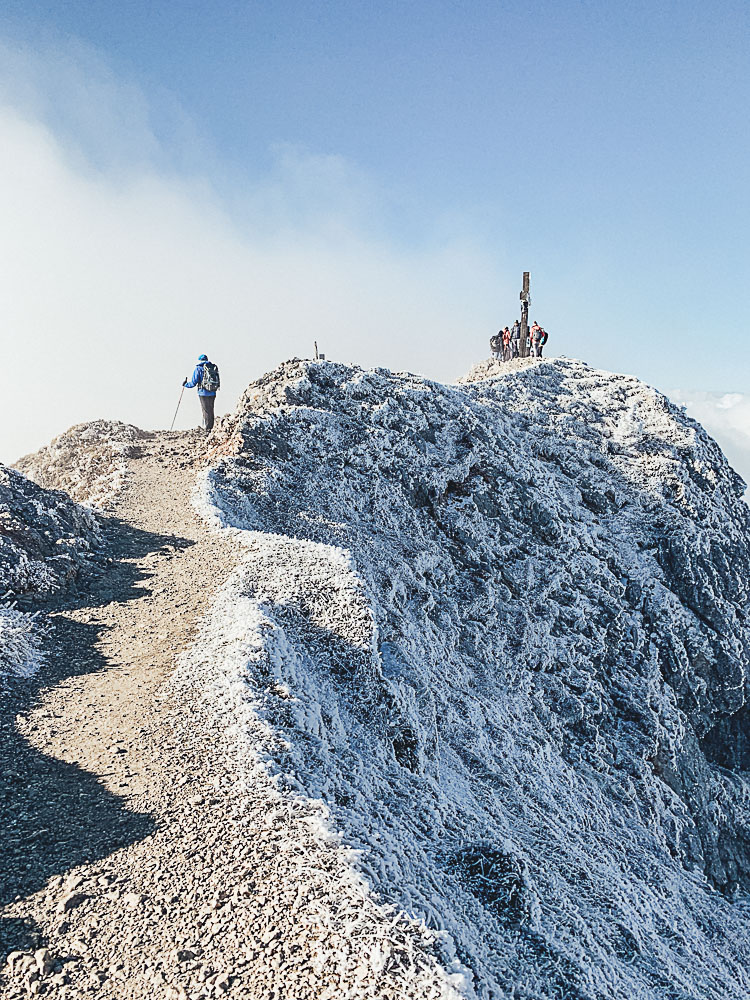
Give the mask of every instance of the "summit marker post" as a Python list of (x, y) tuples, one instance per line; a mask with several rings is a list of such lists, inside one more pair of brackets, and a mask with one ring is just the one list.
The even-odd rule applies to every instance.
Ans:
[(520, 294), (521, 304), (521, 338), (519, 346), (519, 356), (524, 357), (528, 356), (528, 345), (527, 347), (529, 324), (530, 286), (530, 272), (523, 272), (523, 286)]

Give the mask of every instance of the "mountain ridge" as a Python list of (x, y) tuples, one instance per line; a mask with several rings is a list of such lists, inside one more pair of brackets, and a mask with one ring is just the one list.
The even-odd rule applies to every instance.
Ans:
[[(165, 839), (156, 839), (171, 880), (180, 835), (191, 847), (177, 868), (190, 906), (155, 917), (164, 887), (154, 880), (148, 839), (80, 869), (89, 900), (59, 923), (53, 884), (15, 907), (37, 920), (60, 955), (95, 920), (102, 930), (71, 980), (80, 993), (117, 943), (108, 928), (116, 916), (129, 931), (121, 947), (127, 973), (106, 976), (99, 996), (137, 998), (158, 987), (202, 996), (265, 997), (274, 989), (299, 998), (383, 996), (645, 1000), (738, 1000), (750, 990), (747, 701), (750, 516), (741, 481), (703, 429), (656, 391), (630, 377), (596, 371), (577, 361), (548, 359), (509, 366), (482, 364), (454, 386), (389, 371), (294, 359), (256, 381), (208, 438), (119, 430), (110, 447), (103, 424), (91, 437), (96, 454), (79, 478), (74, 448), (58, 448), (46, 475), (66, 477), (109, 507), (105, 490), (114, 488), (108, 537), (130, 531), (140, 574), (161, 581), (138, 612), (128, 561), (114, 567), (127, 585), (101, 613), (73, 609), (74, 620), (114, 622), (123, 643), (91, 677), (99, 699), (122, 673), (151, 733), (180, 732), (191, 761), (190, 795), (173, 786), (180, 753), (152, 775), (139, 763), (140, 808), (159, 817)], [(206, 881), (235, 888), (215, 919), (236, 970), (221, 979), (214, 940), (199, 919)], [(195, 634), (175, 622), (143, 632), (140, 621), (184, 604), (203, 616)], [(175, 921), (183, 957), (172, 962), (152, 943)], [(161, 676), (144, 686), (164, 708), (154, 712), (140, 690), (153, 641)], [(80, 704), (54, 709), (80, 721), (92, 696), (83, 678)], [(210, 583), (211, 536), (221, 548), (221, 577)], [(102, 870), (116, 878), (117, 894), (96, 895)], [(198, 523), (179, 492), (198, 475), (192, 500)], [(134, 729), (128, 736), (134, 761), (145, 758)], [(86, 766), (100, 767), (93, 729)], [(227, 866), (212, 845), (226, 842)], [(127, 898), (143, 898), (134, 917)], [(131, 665), (127, 642), (140, 651)]]
[[(575, 848), (554, 848), (582, 871), (591, 862), (570, 819), (585, 823), (583, 801), (594, 807), (607, 865), (672, 869), (674, 907), (684, 890), (712, 909), (692, 883), (695, 871), (728, 894), (746, 891), (748, 866), (744, 734), (746, 730), (748, 510), (741, 498), (744, 486), (706, 433), (663, 396), (632, 378), (597, 372), (578, 362), (558, 360), (452, 388), (418, 378), (331, 364), (293, 363), (251, 386), (221, 431), (218, 449), (230, 449), (205, 476), (202, 502), (209, 515), (245, 535), (253, 554), (231, 600), (249, 600), (263, 620), (248, 682), (264, 719), (280, 730), (288, 746), (274, 764), (330, 808), (332, 821), (363, 853), (363, 864), (378, 892), (455, 937), (459, 957), (476, 972), (478, 996), (502, 995), (508, 962), (535, 997), (567, 981), (570, 995), (646, 996), (679, 982), (688, 995), (709, 996), (710, 946), (697, 922), (692, 945), (704, 958), (688, 971), (681, 949), (645, 944), (634, 896), (619, 920), (629, 945), (597, 948), (602, 969), (596, 973), (574, 958), (578, 946), (560, 941), (561, 926), (582, 920), (594, 938), (615, 933), (599, 902), (582, 915), (580, 882), (557, 881), (569, 912), (555, 914), (551, 858), (539, 844), (542, 827), (522, 795), (524, 771), (538, 775), (547, 822), (554, 815)], [(475, 828), (475, 842), (465, 843), (449, 814), (444, 781), (472, 800), (457, 828)], [(652, 877), (630, 871), (633, 881), (615, 879), (622, 897), (658, 892)], [(418, 813), (437, 832), (430, 840), (398, 802), (416, 781)], [(341, 764), (343, 732), (374, 761)], [(555, 791), (575, 778), (582, 790), (563, 811)], [(380, 813), (395, 827), (386, 849), (373, 824)], [(525, 820), (514, 825), (501, 798), (510, 793)], [(725, 937), (730, 983), (743, 981)], [(321, 545), (330, 553), (311, 570), (309, 549)], [(644, 856), (629, 862), (616, 838)], [(496, 881), (488, 902), (477, 887)], [(271, 680), (283, 690), (274, 696), (263, 686)], [(553, 754), (547, 771), (536, 754)], [(703, 912), (717, 936), (723, 930)]]

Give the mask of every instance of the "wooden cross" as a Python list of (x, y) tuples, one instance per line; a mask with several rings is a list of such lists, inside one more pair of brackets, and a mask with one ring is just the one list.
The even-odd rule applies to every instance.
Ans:
[(519, 347), (519, 356), (526, 357), (528, 353), (527, 340), (528, 342), (528, 324), (530, 297), (530, 272), (523, 272), (523, 288), (520, 294), (521, 304), (521, 337)]

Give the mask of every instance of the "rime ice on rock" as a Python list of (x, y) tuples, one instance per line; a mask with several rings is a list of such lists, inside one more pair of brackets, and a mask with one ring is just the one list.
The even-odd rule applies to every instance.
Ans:
[(101, 508), (120, 490), (127, 475), (127, 458), (137, 454), (139, 441), (151, 436), (149, 432), (118, 421), (98, 420), (73, 426), (37, 452), (19, 459), (16, 465), (26, 476), (45, 487), (53, 489), (63, 489), (76, 501)]
[(222, 430), (230, 449), (203, 478), (198, 506), (218, 524), (234, 529), (247, 545), (247, 559), (222, 591), (202, 637), (213, 644), (217, 706), (247, 732), (249, 754), (265, 758), (288, 794), (323, 800), (329, 824), (358, 852), (358, 867), (379, 896), (442, 932), (446, 962), (456, 956), (473, 970), (478, 997), (737, 999), (748, 996), (750, 858), (748, 717), (750, 509), (742, 498), (744, 486), (708, 435), (663, 396), (636, 380), (562, 360), (528, 363), (451, 387), (408, 376), (309, 362), (291, 362), (251, 386)]
[(27, 676), (39, 665), (39, 637), (32, 616), (9, 606), (7, 602), (24, 595), (50, 593), (68, 585), (88, 563), (92, 548), (99, 541), (99, 530), (94, 516), (62, 493), (44, 489), (14, 470), (0, 465), (0, 676), (11, 674)]

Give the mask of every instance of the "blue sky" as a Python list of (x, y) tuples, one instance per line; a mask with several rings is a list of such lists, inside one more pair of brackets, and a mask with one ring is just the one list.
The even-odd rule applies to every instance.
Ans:
[[(746, 54), (750, 9), (746, 3), (428, 2), (101, 3), (5, 1), (0, 18), (0, 138), (11, 155), (2, 175), (5, 253), (0, 263), (16, 280), (0, 299), (0, 321), (19, 347), (23, 366), (39, 360), (39, 413), (13, 436), (7, 459), (76, 421), (104, 415), (157, 426), (197, 349), (215, 353), (225, 372), (227, 409), (246, 382), (285, 357), (308, 353), (315, 337), (337, 358), (453, 378), (486, 352), (487, 337), (515, 314), (522, 270), (532, 271), (533, 314), (551, 331), (550, 349), (610, 369), (632, 372), (661, 388), (740, 394), (748, 391), (748, 141), (746, 125), (750, 76)], [(149, 361), (137, 393), (122, 371), (134, 354)], [(64, 392), (82, 353), (91, 372), (81, 393)]]

